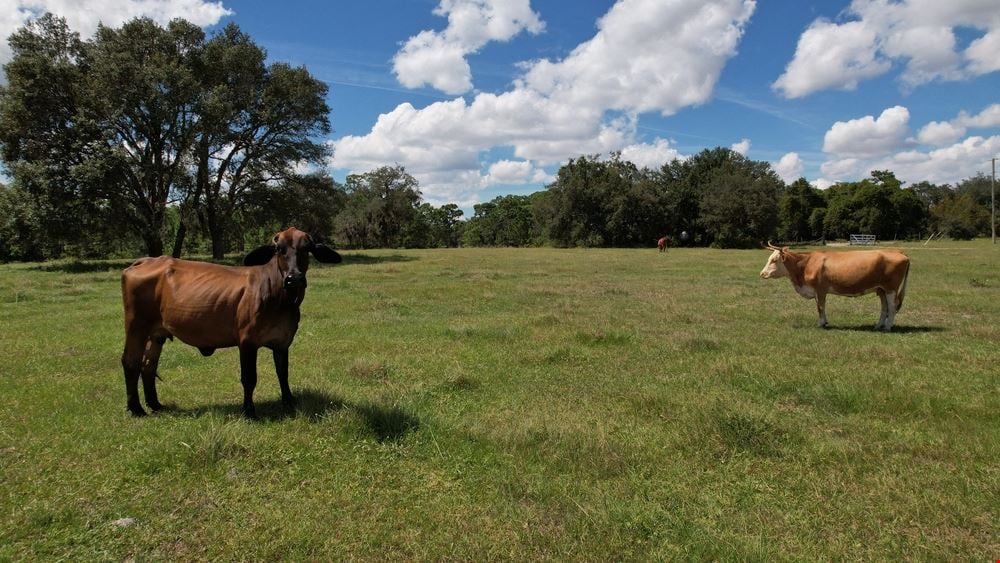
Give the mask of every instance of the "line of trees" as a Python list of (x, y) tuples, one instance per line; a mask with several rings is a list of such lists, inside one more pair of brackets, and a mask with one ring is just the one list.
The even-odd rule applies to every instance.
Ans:
[(320, 139), (330, 131), (325, 85), (302, 68), (267, 62), (264, 50), (232, 23), (209, 38), (191, 23), (178, 19), (165, 26), (140, 17), (116, 29), (102, 27), (89, 40), (82, 40), (59, 18), (48, 14), (27, 24), (9, 38), (13, 58), (5, 67), (8, 83), (0, 88), (0, 157), (12, 182), (0, 186), (0, 260), (151, 255), (211, 254), (217, 260), (292, 224), (347, 248), (490, 246), (650, 246), (664, 234), (690, 245), (751, 248), (766, 240), (811, 241), (867, 232), (883, 239), (917, 238), (936, 233), (960, 239), (988, 234), (990, 181), (980, 174), (952, 186), (922, 182), (905, 188), (891, 171), (874, 170), (869, 178), (817, 190), (802, 178), (787, 186), (766, 162), (754, 161), (726, 148), (707, 149), (687, 159), (667, 162), (657, 169), (640, 168), (616, 154), (583, 156), (569, 160), (546, 189), (530, 195), (506, 195), (474, 206), (474, 215), (466, 221), (454, 203), (436, 207), (423, 201), (417, 180), (399, 166), (387, 166), (337, 182), (320, 170), (329, 153)]
[(840, 183), (820, 191), (802, 177), (788, 186), (776, 176), (768, 163), (753, 161), (727, 148), (707, 149), (686, 160), (673, 160), (656, 170), (642, 169), (614, 154), (605, 159), (590, 155), (573, 159), (559, 169), (556, 180), (545, 191), (526, 196), (503, 196), (475, 207), (475, 215), (466, 223), (463, 241), (466, 245), (649, 246), (665, 234), (684, 244), (735, 248), (756, 246), (769, 239), (800, 242), (847, 238), (852, 233), (874, 234), (883, 240), (912, 239), (938, 234), (957, 239), (968, 239), (989, 234), (990, 179), (978, 174), (953, 186), (921, 182), (905, 189), (891, 171), (877, 170), (861, 181)]

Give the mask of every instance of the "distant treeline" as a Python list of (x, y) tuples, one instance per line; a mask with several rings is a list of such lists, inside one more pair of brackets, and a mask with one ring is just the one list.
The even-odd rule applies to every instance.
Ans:
[[(904, 189), (890, 171), (873, 171), (871, 178), (818, 190), (802, 178), (786, 187), (764, 162), (754, 162), (726, 148), (708, 149), (687, 160), (667, 163), (659, 170), (640, 169), (615, 155), (606, 160), (591, 156), (571, 160), (559, 170), (556, 180), (544, 190), (528, 195), (505, 195), (475, 206), (472, 218), (462, 221), (463, 212), (454, 203), (436, 207), (422, 201), (417, 181), (401, 167), (382, 167), (366, 174), (350, 175), (343, 186), (324, 174), (302, 175), (252, 191), (252, 200), (229, 222), (224, 251), (240, 251), (264, 241), (283, 226), (296, 225), (342, 248), (434, 248), (468, 246), (652, 247), (659, 236), (670, 236), (673, 244), (725, 247), (754, 247), (769, 239), (792, 242), (847, 238), (852, 233), (874, 234), (882, 240), (923, 238), (935, 233), (961, 240), (989, 234), (990, 178), (978, 175), (953, 186), (923, 182)], [(134, 256), (144, 253), (143, 240), (134, 231), (109, 223), (71, 235), (45, 230), (38, 200), (17, 187), (0, 187), (0, 260), (36, 260), (70, 255), (84, 257)], [(213, 245), (208, 231), (195, 221), (186, 238), (187, 253), (212, 254)], [(173, 240), (183, 220), (178, 206), (167, 206), (162, 239)]]
[(208, 254), (216, 258), (260, 243), (285, 226), (294, 225), (342, 248), (491, 246), (630, 247), (652, 246), (661, 235), (692, 246), (753, 247), (769, 239), (793, 241), (845, 238), (852, 233), (873, 234), (884, 240), (924, 237), (936, 232), (956, 239), (989, 234), (990, 179), (978, 175), (954, 186), (920, 183), (904, 188), (891, 171), (873, 171), (870, 178), (817, 191), (804, 178), (786, 186), (766, 162), (754, 161), (725, 148), (707, 149), (690, 158), (642, 170), (617, 154), (580, 156), (563, 165), (549, 187), (531, 195), (507, 195), (474, 206), (474, 215), (466, 220), (456, 204), (435, 207), (423, 201), (417, 180), (397, 165), (348, 176), (342, 185), (320, 171), (329, 153), (318, 140), (330, 132), (325, 85), (306, 70), (281, 63), (267, 64), (265, 51), (232, 23), (211, 37), (189, 22), (177, 19), (164, 27), (148, 19), (135, 19), (116, 29), (101, 27), (89, 40), (82, 40), (59, 18), (46, 14), (11, 35), (12, 61), (5, 66), (8, 84), (0, 88), (0, 156), (11, 182), (0, 186), (0, 260), (38, 260), (71, 256), (91, 258), (170, 254)]
[(990, 179), (980, 174), (952, 186), (922, 182), (905, 188), (891, 171), (874, 170), (869, 178), (856, 182), (839, 183), (823, 191), (815, 188), (803, 177), (787, 186), (765, 162), (752, 161), (726, 148), (707, 149), (686, 160), (666, 163), (658, 170), (642, 169), (614, 154), (604, 160), (593, 155), (573, 159), (559, 169), (556, 180), (543, 191), (525, 196), (503, 196), (475, 206), (475, 215), (463, 225), (462, 244), (473, 246), (527, 246), (531, 245), (632, 247), (653, 246), (659, 236), (669, 236), (674, 244), (738, 248), (755, 247), (770, 239), (797, 242), (848, 238), (849, 234), (874, 234), (881, 240), (912, 239), (938, 234), (961, 240), (990, 234)]

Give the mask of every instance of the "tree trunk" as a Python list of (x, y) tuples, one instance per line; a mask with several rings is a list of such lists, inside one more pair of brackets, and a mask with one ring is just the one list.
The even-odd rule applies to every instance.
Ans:
[(163, 242), (158, 230), (144, 232), (142, 237), (147, 247), (147, 255), (150, 257), (157, 257), (163, 255)]
[(213, 230), (211, 234), (212, 244), (212, 254), (213, 260), (219, 261), (224, 259), (225, 246), (225, 242), (223, 234), (220, 230)]
[(215, 205), (209, 205), (207, 209), (207, 229), (211, 240), (212, 256), (213, 260), (218, 261), (224, 259), (225, 246), (225, 242), (223, 225), (218, 216), (218, 211)]
[(172, 257), (177, 258), (181, 258), (182, 249), (187, 230), (186, 225), (182, 216), (177, 229), (172, 253)]

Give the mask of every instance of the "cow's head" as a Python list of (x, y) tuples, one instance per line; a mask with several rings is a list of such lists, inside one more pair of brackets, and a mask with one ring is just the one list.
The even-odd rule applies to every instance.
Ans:
[(244, 266), (255, 266), (269, 263), (272, 259), (277, 260), (279, 270), (284, 275), (283, 286), (286, 291), (293, 291), (306, 288), (306, 275), (309, 265), (309, 256), (310, 252), (318, 261), (326, 263), (340, 263), (342, 258), (336, 251), (322, 244), (315, 243), (308, 234), (293, 227), (275, 234), (271, 244), (260, 247), (250, 252), (244, 259)]
[(766, 279), (785, 277), (790, 275), (784, 263), (787, 256), (788, 247), (779, 247), (772, 245), (769, 240), (767, 248), (773, 251), (761, 272), (760, 277)]

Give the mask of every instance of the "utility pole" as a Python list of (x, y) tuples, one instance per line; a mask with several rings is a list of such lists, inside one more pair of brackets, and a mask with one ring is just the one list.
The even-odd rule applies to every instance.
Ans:
[(996, 216), (995, 193), (995, 187), (996, 181), (995, 177), (996, 163), (996, 157), (991, 159), (992, 170), (991, 187), (991, 217), (992, 239), (992, 243), (996, 245)]

